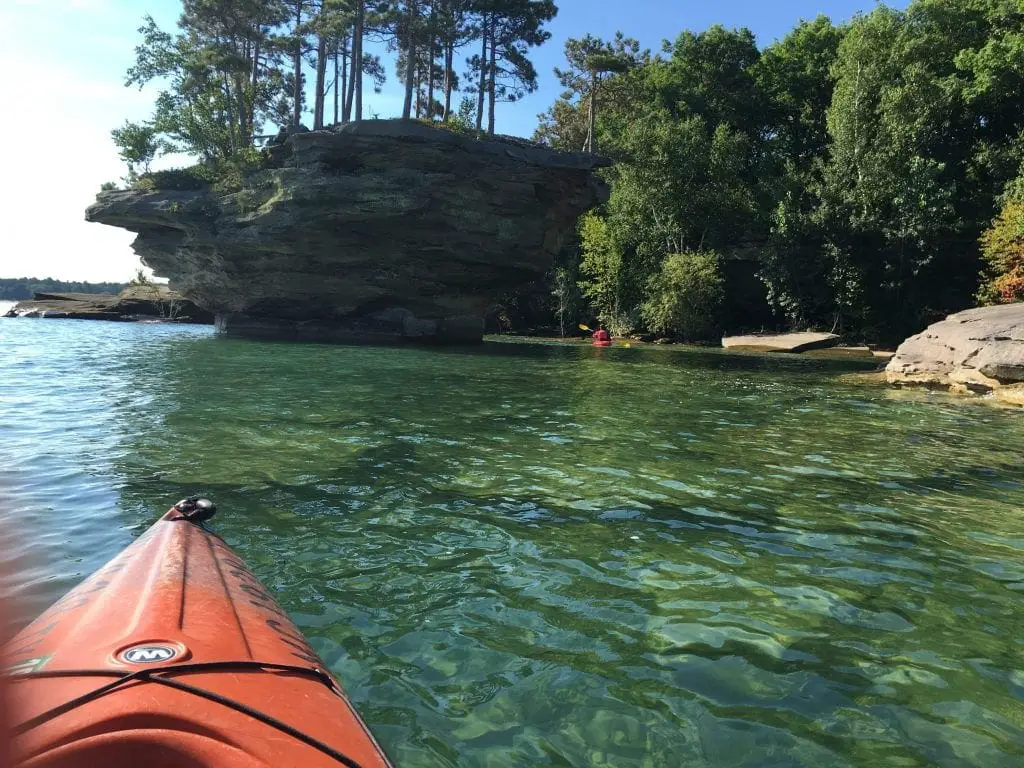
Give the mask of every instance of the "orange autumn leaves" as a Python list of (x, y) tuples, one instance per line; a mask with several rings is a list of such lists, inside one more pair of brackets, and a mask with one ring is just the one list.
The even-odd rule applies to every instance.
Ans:
[(981, 236), (982, 256), (986, 264), (978, 297), (981, 304), (999, 304), (1024, 301), (1024, 200), (1009, 199), (1004, 205), (999, 215)]

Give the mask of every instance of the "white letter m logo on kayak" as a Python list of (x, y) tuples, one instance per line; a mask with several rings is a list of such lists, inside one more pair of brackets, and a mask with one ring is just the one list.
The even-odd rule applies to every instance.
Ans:
[(126, 650), (120, 655), (123, 661), (134, 664), (143, 664), (163, 662), (174, 658), (177, 654), (177, 650), (171, 647), (159, 645), (141, 645)]

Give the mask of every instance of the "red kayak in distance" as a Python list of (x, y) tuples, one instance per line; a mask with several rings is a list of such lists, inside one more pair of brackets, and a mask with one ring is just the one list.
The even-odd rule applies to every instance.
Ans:
[(142, 767), (153, 768), (391, 768), (391, 763), (325, 666), (268, 591), (221, 539), (200, 524), (215, 511), (211, 502), (194, 497), (180, 502), (126, 549), (56, 603), (15, 637), (5, 652), (16, 758), (24, 768)]
[(593, 332), (592, 341), (593, 346), (608, 347), (612, 345), (612, 338), (609, 332), (601, 328)]

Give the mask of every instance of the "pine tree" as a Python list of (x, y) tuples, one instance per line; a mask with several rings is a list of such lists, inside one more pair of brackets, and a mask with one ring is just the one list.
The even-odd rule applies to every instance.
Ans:
[(472, 7), (475, 19), (474, 35), (480, 42), (480, 52), (467, 60), (469, 77), (476, 82), (477, 107), (476, 120), (477, 129), (482, 130), (485, 102), (487, 107), (487, 131), (493, 134), (495, 129), (495, 106), (498, 101), (514, 102), (537, 89), (537, 72), (528, 57), (529, 49), (542, 44), (550, 38), (550, 33), (543, 28), (545, 23), (553, 19), (558, 12), (553, 0), (474, 0)]

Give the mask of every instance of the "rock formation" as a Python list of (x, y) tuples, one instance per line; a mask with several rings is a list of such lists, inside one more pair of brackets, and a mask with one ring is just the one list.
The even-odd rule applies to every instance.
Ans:
[(119, 294), (55, 293), (35, 293), (33, 299), (19, 302), (7, 312), (6, 317), (80, 319), (124, 321), (157, 321), (210, 324), (214, 321), (213, 316), (162, 284), (129, 286)]
[(609, 161), (583, 153), (558, 153), (520, 140), (472, 138), (410, 120), (352, 122), (329, 130), (297, 133), (270, 149), (272, 167), (246, 176), (239, 191), (219, 193), (212, 189), (103, 192), (87, 211), (86, 219), (138, 232), (133, 248), (158, 275), (169, 277), (172, 287), (216, 315), (218, 328), (231, 334), (334, 340), (476, 341), (482, 337), (482, 317), (501, 297), (545, 275), (581, 213), (607, 199), (608, 188), (592, 171)]
[(833, 333), (821, 332), (795, 332), (780, 334), (755, 334), (739, 336), (722, 337), (722, 346), (726, 348), (733, 348), (763, 351), (796, 353), (833, 347), (839, 344), (841, 337)]
[(949, 389), (956, 392), (995, 393), (1002, 400), (1024, 405), (1024, 302), (972, 309), (953, 314), (903, 342), (886, 368), (886, 381), (899, 385), (917, 385)]

